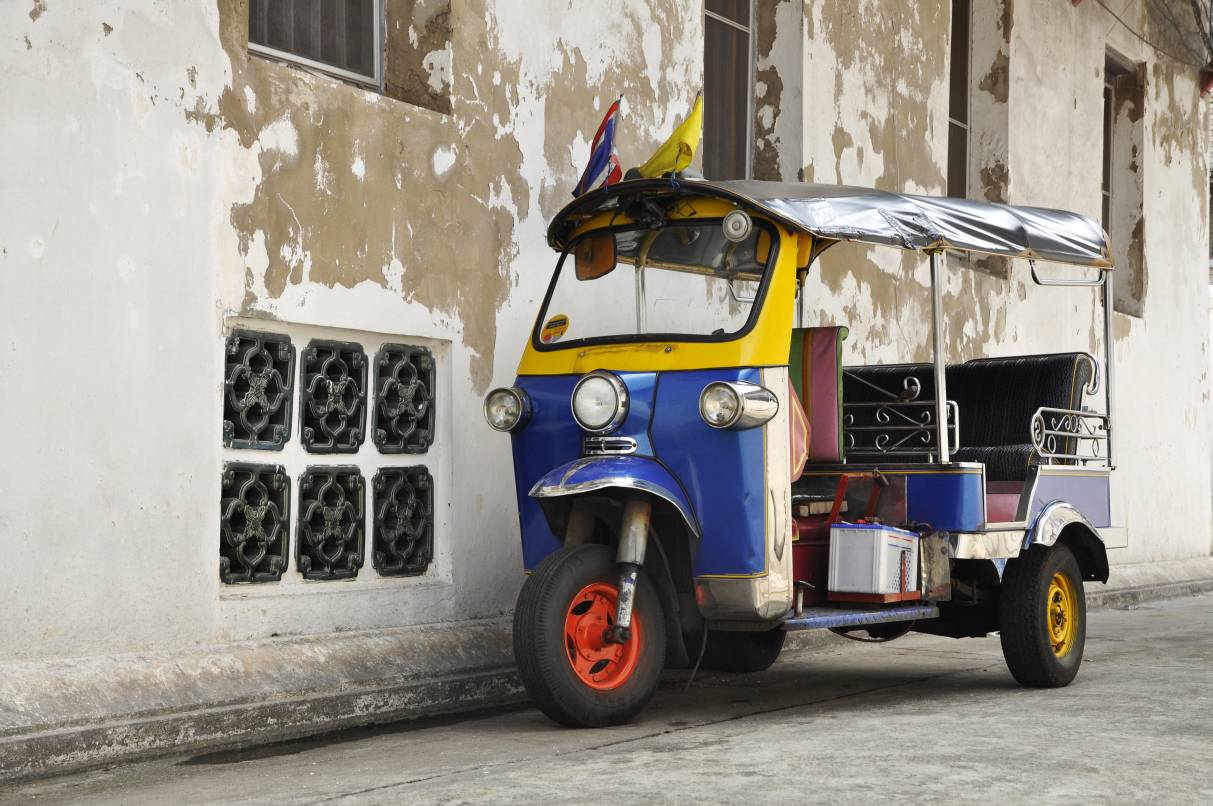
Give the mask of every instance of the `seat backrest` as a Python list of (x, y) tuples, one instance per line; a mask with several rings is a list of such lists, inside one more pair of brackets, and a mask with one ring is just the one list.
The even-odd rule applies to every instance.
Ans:
[(789, 376), (802, 404), (810, 426), (809, 462), (836, 463), (842, 461), (842, 343), (848, 334), (848, 328), (840, 326), (793, 329), (789, 362)]
[(1040, 407), (1074, 410), (1081, 410), (1084, 389), (1091, 377), (1091, 363), (1083, 353), (1070, 353), (1038, 356), (978, 359), (947, 367), (947, 396), (958, 403), (960, 411), (961, 446), (984, 447), (1031, 444), (1031, 419)]

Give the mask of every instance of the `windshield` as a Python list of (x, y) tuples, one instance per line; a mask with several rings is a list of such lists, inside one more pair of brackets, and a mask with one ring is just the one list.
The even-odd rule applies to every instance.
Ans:
[(672, 337), (696, 341), (729, 340), (749, 329), (761, 303), (762, 283), (774, 261), (779, 237), (772, 226), (756, 220), (750, 233), (738, 243), (726, 238), (720, 220), (688, 222), (676, 221), (661, 229), (620, 228), (595, 230), (574, 241), (562, 256), (537, 326), (534, 341), (538, 349), (565, 348), (584, 341), (624, 341), (647, 337)]

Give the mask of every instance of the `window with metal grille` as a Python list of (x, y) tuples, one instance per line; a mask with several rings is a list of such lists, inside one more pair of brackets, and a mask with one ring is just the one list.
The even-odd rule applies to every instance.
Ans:
[(413, 467), (381, 468), (373, 478), (373, 566), (380, 576), (409, 576), (425, 574), (433, 557), (433, 479), (425, 466)]
[(294, 385), (294, 348), (288, 336), (240, 330), (234, 330), (226, 342), (223, 442), (226, 447), (280, 450), (289, 439)]
[(383, 18), (383, 0), (249, 0), (249, 51), (360, 84), (379, 87), (382, 67), (381, 22)]
[(751, 177), (752, 161), (754, 65), (753, 32), (754, 0), (706, 0), (704, 16), (704, 77), (703, 174), (713, 180), (746, 179)]
[(434, 440), (434, 403), (435, 363), (429, 351), (423, 348), (396, 344), (385, 344), (376, 355), (374, 366), (374, 405), (375, 417), (373, 440), (381, 453), (390, 454), (408, 453), (413, 454), (425, 453)]
[(367, 357), (359, 344), (313, 339), (303, 352), (300, 402), (301, 414), (301, 440), (307, 451), (314, 453), (356, 453), (365, 438), (367, 392)]
[(301, 575), (310, 581), (355, 578), (363, 564), (364, 510), (364, 478), (356, 466), (309, 467), (299, 481), (300, 497), (296, 549), (296, 566)]
[(969, 111), (971, 34), (971, 15), (970, 0), (952, 0), (949, 96), (948, 156), (946, 186), (947, 197), (968, 198), (970, 121)]
[(290, 479), (282, 466), (238, 463), (226, 463), (222, 475), (220, 558), (220, 578), (225, 584), (277, 582), (287, 566), (290, 503)]

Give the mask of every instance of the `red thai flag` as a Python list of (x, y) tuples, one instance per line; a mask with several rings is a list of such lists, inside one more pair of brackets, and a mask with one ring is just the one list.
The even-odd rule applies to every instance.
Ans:
[(578, 197), (585, 193), (620, 181), (622, 174), (618, 155), (615, 146), (614, 127), (622, 95), (608, 110), (591, 145), (591, 154), (589, 163), (572, 195)]

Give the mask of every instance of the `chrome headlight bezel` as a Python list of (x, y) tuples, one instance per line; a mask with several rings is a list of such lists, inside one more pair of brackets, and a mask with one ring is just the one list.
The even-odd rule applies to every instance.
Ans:
[[(778, 399), (773, 392), (759, 385), (743, 381), (715, 381), (706, 386), (700, 396), (699, 407), (701, 418), (711, 427), (723, 430), (744, 430), (761, 426), (770, 421), (779, 411)], [(723, 424), (717, 424), (710, 421), (704, 411), (705, 398), (710, 391), (722, 387), (727, 388), (737, 397), (739, 404), (733, 417)]]
[[(525, 390), (518, 387), (501, 387), (491, 390), (484, 398), (483, 411), (487, 424), (496, 431), (503, 433), (516, 433), (524, 428), (529, 421), (532, 411), (531, 401)], [(512, 425), (507, 428), (501, 428), (494, 424), (489, 415), (490, 402), (497, 394), (508, 394), (516, 400), (519, 408), (519, 415)]]
[[(576, 384), (570, 397), (570, 406), (574, 419), (580, 428), (588, 434), (599, 436), (607, 435), (615, 432), (621, 427), (627, 416), (629, 409), (629, 397), (627, 388), (622, 379), (614, 373), (604, 370), (595, 370), (583, 376)], [(606, 380), (611, 386), (615, 394), (616, 404), (614, 414), (607, 423), (600, 427), (593, 427), (583, 422), (578, 416), (576, 406), (576, 398), (585, 383), (594, 378), (600, 378)]]

